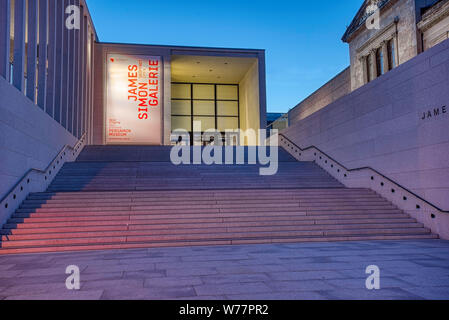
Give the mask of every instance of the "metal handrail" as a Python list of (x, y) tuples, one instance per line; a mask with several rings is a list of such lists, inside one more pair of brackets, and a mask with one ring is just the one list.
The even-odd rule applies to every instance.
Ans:
[(290, 139), (283, 134), (279, 132), (279, 136), (281, 136), (295, 147), (303, 152), (309, 150), (314, 149), (348, 172), (353, 172), (365, 170), (370, 170), (374, 172), (390, 182), (394, 184), (398, 187), (404, 190), (425, 203), (430, 206), (439, 211), (445, 213), (449, 213), (449, 211), (443, 210), (437, 206), (424, 199), (420, 196), (400, 184), (389, 178), (375, 169), (371, 167), (365, 166), (367, 167), (361, 167), (357, 168), (349, 169), (315, 146), (313, 145), (303, 149), (297, 145)]
[(50, 163), (46, 168), (42, 170), (43, 169), (32, 168), (27, 171), (22, 177), (6, 194), (0, 201), (0, 203), (1, 203), (7, 199), (16, 189), (19, 185), (21, 185), (28, 175), (34, 172), (41, 174), (45, 174), (48, 170), (50, 170), (55, 161), (61, 157), (67, 150), (72, 150), (76, 152), (83, 143), (86, 137), (86, 133), (83, 134), (83, 135), (73, 147), (69, 145), (66, 144), (61, 150), (53, 159)]

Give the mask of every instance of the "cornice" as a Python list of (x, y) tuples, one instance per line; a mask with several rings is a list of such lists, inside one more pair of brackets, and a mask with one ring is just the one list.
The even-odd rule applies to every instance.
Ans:
[(374, 47), (377, 49), (382, 43), (389, 40), (395, 36), (396, 32), (396, 23), (392, 22), (365, 42), (361, 47), (357, 49), (357, 54), (361, 56), (367, 55), (372, 48)]
[[(374, 12), (369, 14), (365, 12), (368, 5), (371, 1), (369, 0), (365, 0), (363, 4), (350, 24), (342, 38), (342, 41), (348, 43), (352, 41), (361, 31), (366, 30), (365, 22)], [(394, 5), (399, 0), (378, 0), (378, 6), (381, 14), (386, 10)]]
[(446, 0), (436, 5), (424, 14), (422, 19), (417, 25), (418, 29), (422, 32), (426, 31), (445, 18), (449, 16), (449, 0)]

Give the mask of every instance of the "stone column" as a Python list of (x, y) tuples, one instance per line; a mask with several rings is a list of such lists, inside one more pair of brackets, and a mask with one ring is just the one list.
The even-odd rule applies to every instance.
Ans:
[(69, 97), (68, 91), (69, 71), (70, 51), (69, 30), (66, 26), (65, 15), (65, 9), (70, 5), (69, 0), (61, 0), (63, 3), (63, 50), (62, 73), (62, 77), (61, 116), (61, 124), (64, 128), (68, 129), (68, 102), (69, 104), (68, 95)]
[(11, 9), (10, 5), (10, 0), (0, 0), (0, 76), (4, 77), (9, 83), (10, 72), (9, 74), (10, 46), (10, 15)]
[(36, 79), (37, 57), (37, 30), (39, 9), (36, 1), (28, 1), (28, 26), (27, 30), (28, 34), (27, 57), (27, 64), (26, 73), (27, 77), (26, 88), (26, 95), (31, 101), (36, 102)]
[(394, 37), (393, 42), (395, 46), (394, 51), (395, 56), (396, 66), (398, 66), (400, 65), (399, 54), (399, 46), (397, 34)]
[(27, 30), (28, 34), (27, 53), (27, 79), (26, 94), (29, 99), (34, 102), (36, 101), (36, 80), (37, 58), (37, 41), (38, 33), (37, 35), (38, 25), (38, 5), (37, 1), (28, 1), (28, 25)]
[(381, 51), (382, 49), (383, 59), (383, 67), (384, 73), (388, 72), (389, 70), (389, 64), (388, 47), (388, 43), (387, 41), (383, 41)]
[[(79, 102), (80, 100), (80, 70), (81, 56), (80, 47), (81, 49), (80, 42), (80, 30), (78, 29), (71, 30), (74, 34), (74, 45), (75, 43), (74, 50), (75, 55), (74, 58), (74, 122), (73, 133), (75, 137), (80, 138), (80, 129), (81, 111), (81, 107)], [(80, 0), (75, 0), (74, 3), (80, 9)], [(81, 14), (80, 17), (81, 20)]]
[(16, 0), (15, 3), (14, 26), (14, 51), (13, 74), (13, 85), (20, 91), (24, 92), (24, 80), (25, 58), (25, 43), (26, 9), (26, 4), (25, 0)]
[(57, 79), (56, 70), (56, 54), (57, 46), (56, 48), (57, 27), (56, 23), (57, 17), (57, 6), (56, 1), (60, 0), (49, 0), (49, 29), (48, 52), (48, 68), (47, 91), (46, 106), (45, 110), (51, 117), (55, 118), (55, 107), (56, 77)]
[(54, 119), (61, 124), (62, 114), (62, 104), (63, 96), (62, 92), (63, 70), (63, 61), (64, 39), (63, 37), (65, 29), (65, 22), (64, 18), (65, 14), (64, 0), (56, 0), (56, 48), (55, 71), (55, 84), (54, 88), (55, 92), (54, 115)]
[(81, 56), (82, 60), (81, 67), (81, 84), (82, 84), (80, 93), (81, 101), (82, 115), (81, 134), (83, 134), (87, 131), (88, 115), (86, 105), (87, 83), (87, 62), (86, 58), (87, 54), (87, 17), (84, 16), (84, 7), (82, 7), (80, 17), (81, 15), (81, 23), (80, 27), (81, 37)]
[(38, 106), (45, 110), (46, 102), (47, 75), (47, 39), (48, 17), (48, 0), (39, 1), (39, 54), (38, 77)]
[(93, 33), (91, 32), (91, 28), (88, 28), (88, 33), (87, 35), (90, 49), (88, 56), (88, 67), (89, 65), (88, 72), (88, 86), (87, 107), (89, 111), (89, 126), (91, 134), (91, 141), (93, 141), (94, 125), (95, 125), (94, 121), (93, 98), (93, 91), (94, 83), (93, 79), (94, 65), (94, 47), (93, 43), (94, 43)]
[(377, 66), (376, 51), (374, 48), (370, 53), (370, 58), (372, 63), (371, 64), (371, 80), (375, 80), (377, 77)]
[[(75, 62), (76, 58), (75, 43), (75, 35), (76, 29), (68, 29), (69, 48), (68, 69), (68, 115), (67, 130), (73, 134), (74, 134), (74, 114), (75, 110), (74, 101), (75, 87), (74, 83), (75, 79)], [(69, 6), (74, 5), (74, 0), (69, 0)], [(66, 12), (66, 18), (68, 18), (67, 10)]]
[(369, 78), (368, 67), (368, 60), (369, 56), (364, 56), (360, 58), (360, 62), (362, 65), (362, 72), (363, 84), (367, 84), (370, 80)]

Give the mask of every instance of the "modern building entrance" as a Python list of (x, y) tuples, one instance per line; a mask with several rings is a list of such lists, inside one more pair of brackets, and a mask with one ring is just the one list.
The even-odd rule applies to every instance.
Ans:
[[(172, 145), (181, 143), (198, 146), (208, 144), (242, 146), (259, 144), (259, 129), (266, 127), (266, 99), (264, 50), (177, 47), (100, 43), (96, 47), (96, 71), (97, 79), (102, 73), (104, 81), (95, 81), (94, 135), (95, 145)], [(253, 140), (241, 135), (239, 129), (243, 131), (252, 130), (256, 136)]]
[[(239, 144), (238, 139), (233, 139), (226, 135), (226, 131), (240, 129), (240, 115), (239, 88), (238, 84), (212, 84), (190, 83), (172, 83), (172, 132), (180, 129), (189, 132), (191, 145), (204, 145), (212, 142), (227, 145), (234, 145)], [(217, 141), (215, 137), (203, 133), (209, 130), (219, 132), (223, 141)], [(198, 126), (202, 129), (198, 132), (195, 132)], [(197, 127), (193, 127), (195, 122)]]
[(256, 131), (264, 127), (260, 122), (261, 117), (266, 117), (261, 110), (262, 96), (259, 87), (261, 83), (258, 59), (242, 54), (235, 55), (231, 54), (214, 54), (210, 53), (199, 55), (172, 55), (171, 88), (171, 125), (172, 137), (171, 144), (180, 143), (181, 132), (187, 133), (183, 139), (183, 144), (189, 143), (196, 146), (209, 144), (220, 145), (247, 145), (251, 143), (242, 139), (239, 129), (245, 131), (249, 129)]

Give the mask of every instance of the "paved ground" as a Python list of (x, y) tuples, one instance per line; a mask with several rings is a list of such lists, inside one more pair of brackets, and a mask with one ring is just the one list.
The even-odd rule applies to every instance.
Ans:
[[(237, 300), (260, 299), (308, 299), (449, 299), (449, 241), (422, 240), (418, 241), (384, 241), (302, 244), (254, 245), (223, 247), (204, 247), (103, 251), (76, 253), (0, 256), (0, 299), (233, 299)], [(78, 265), (81, 271), (81, 290), (75, 292), (65, 289), (65, 270), (68, 265)], [(369, 292), (365, 287), (365, 267), (375, 264), (381, 270), (381, 290)]]

